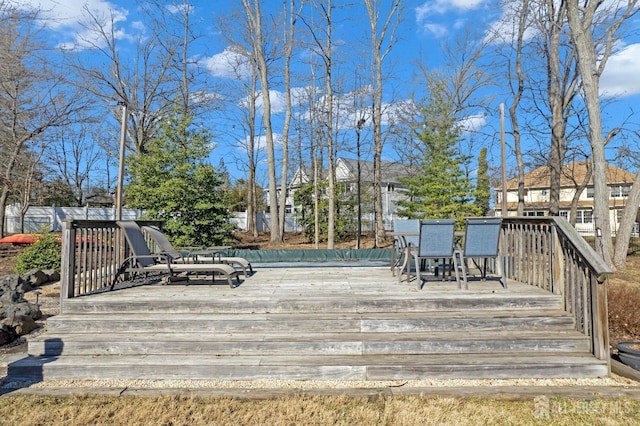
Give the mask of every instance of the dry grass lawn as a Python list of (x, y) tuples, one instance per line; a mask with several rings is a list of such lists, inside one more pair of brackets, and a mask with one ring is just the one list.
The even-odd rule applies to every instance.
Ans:
[(0, 424), (37, 426), (42, 425), (250, 425), (452, 425), (460, 426), (471, 425), (640, 425), (640, 402), (620, 399), (588, 401), (565, 399), (522, 401), (508, 401), (495, 399), (472, 399), (438, 398), (414, 396), (360, 398), (344, 396), (291, 396), (265, 400), (246, 400), (176, 396), (144, 397), (79, 396), (63, 398), (35, 396), (2, 396), (0, 400)]

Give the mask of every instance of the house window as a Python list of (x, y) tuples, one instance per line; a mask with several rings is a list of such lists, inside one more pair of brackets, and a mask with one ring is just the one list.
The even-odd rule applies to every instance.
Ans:
[(610, 187), (610, 197), (613, 198), (618, 198), (627, 197), (629, 193), (630, 189), (630, 186), (626, 185), (616, 185)]
[(586, 190), (586, 194), (587, 198), (594, 198), (594, 188), (592, 187), (587, 187)]
[(526, 211), (522, 214), (524, 214), (524, 216), (533, 217), (540, 217), (545, 215), (545, 212), (543, 211)]
[(544, 196), (542, 197), (547, 196), (547, 191), (548, 190), (545, 189), (541, 190), (541, 195)]
[(589, 224), (593, 223), (593, 211), (591, 210), (578, 210), (576, 213), (576, 224)]
[(563, 211), (559, 211), (559, 216), (564, 218), (567, 219), (568, 219), (569, 213), (568, 211), (564, 210)]

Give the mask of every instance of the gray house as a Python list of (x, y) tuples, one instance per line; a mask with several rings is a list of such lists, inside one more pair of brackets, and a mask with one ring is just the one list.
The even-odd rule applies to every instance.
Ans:
[[(393, 218), (397, 210), (396, 202), (401, 199), (406, 199), (400, 179), (411, 174), (411, 166), (396, 162), (383, 161), (381, 165), (382, 180), (381, 184), (382, 200), (382, 211), (385, 227), (391, 228)], [(357, 180), (358, 159), (338, 158), (336, 162), (336, 183), (344, 185), (345, 193), (355, 198), (357, 191)], [(363, 201), (364, 220), (371, 223), (374, 217), (373, 208), (371, 204), (374, 177), (373, 162), (360, 160), (361, 190), (363, 200), (369, 200), (367, 205)], [(287, 193), (285, 209), (287, 213), (292, 213), (298, 209), (294, 202), (294, 194), (301, 187), (311, 182), (313, 178), (312, 170), (304, 167), (297, 170), (286, 187)], [(323, 169), (320, 176), (320, 180), (326, 180), (327, 172)], [(278, 197), (282, 188), (278, 186)]]

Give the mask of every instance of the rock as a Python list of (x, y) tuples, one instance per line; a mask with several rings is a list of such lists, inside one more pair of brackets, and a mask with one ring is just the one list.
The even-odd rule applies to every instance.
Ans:
[(17, 292), (23, 295), (28, 292), (33, 291), (34, 289), (30, 283), (26, 281), (25, 281), (21, 283), (16, 287)]
[(0, 278), (0, 288), (7, 292), (15, 292), (18, 285), (24, 282), (24, 280), (20, 276), (16, 275), (6, 275)]
[(26, 282), (28, 282), (33, 287), (37, 287), (49, 281), (49, 276), (42, 271), (43, 270), (35, 269), (28, 272), (21, 277)]
[(16, 340), (18, 336), (14, 328), (10, 326), (0, 322), (0, 346), (5, 345), (12, 342)]
[(52, 270), (45, 270), (44, 273), (48, 275), (48, 282), (55, 282), (60, 280), (60, 274), (58, 271)]
[(38, 306), (25, 300), (20, 303), (14, 303), (10, 305), (3, 305), (5, 318), (9, 319), (21, 316), (28, 316), (35, 320), (42, 318), (42, 313)]
[[(0, 297), (0, 302), (2, 305), (2, 310), (0, 313), (0, 317), (5, 318), (5, 323), (9, 325), (13, 326), (16, 318), (29, 317), (32, 322), (42, 317), (42, 312), (37, 305), (28, 301), (24, 297), (25, 291), (32, 289), (30, 284), (20, 277), (16, 275), (3, 276), (0, 280), (0, 289), (3, 291)], [(22, 327), (21, 325), (21, 330), (31, 327), (30, 323)]]
[(12, 318), (8, 317), (3, 320), (4, 325), (12, 327), (15, 331), (18, 336), (22, 336), (28, 334), (32, 331), (39, 327), (38, 326), (34, 319), (27, 315), (19, 315)]

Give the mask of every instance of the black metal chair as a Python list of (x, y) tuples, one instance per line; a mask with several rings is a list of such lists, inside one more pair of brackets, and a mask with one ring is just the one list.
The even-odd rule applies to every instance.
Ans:
[[(503, 287), (507, 289), (506, 268), (505, 258), (500, 255), (499, 244), (502, 225), (502, 219), (497, 217), (488, 217), (484, 218), (470, 218), (466, 219), (466, 227), (463, 248), (458, 257), (460, 260), (460, 267), (465, 285), (468, 290), (467, 264), (467, 260), (471, 260), (478, 269), (482, 280), (486, 280), (488, 259), (496, 259), (494, 273), (500, 272), (499, 276)], [(477, 260), (483, 260), (480, 265)]]
[(427, 264), (422, 260), (431, 259), (441, 259), (450, 260), (455, 268), (456, 281), (459, 289), (461, 286), (458, 271), (454, 257), (457, 254), (454, 249), (455, 220), (450, 219), (436, 219), (432, 220), (421, 220), (420, 227), (418, 247), (414, 253), (415, 265), (418, 278), (418, 289), (422, 289), (423, 285), (426, 280), (421, 276), (421, 264)]

